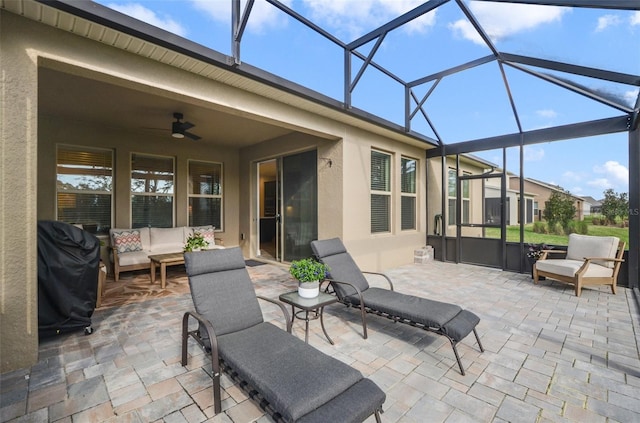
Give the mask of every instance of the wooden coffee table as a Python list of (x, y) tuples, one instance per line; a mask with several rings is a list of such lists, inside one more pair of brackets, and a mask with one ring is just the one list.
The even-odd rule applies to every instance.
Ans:
[(160, 269), (161, 287), (163, 290), (166, 286), (166, 267), (169, 266), (184, 264), (184, 254), (181, 252), (177, 253), (170, 253), (153, 255), (149, 255), (150, 262), (150, 266), (151, 284), (155, 283), (156, 275), (156, 268), (159, 264)]

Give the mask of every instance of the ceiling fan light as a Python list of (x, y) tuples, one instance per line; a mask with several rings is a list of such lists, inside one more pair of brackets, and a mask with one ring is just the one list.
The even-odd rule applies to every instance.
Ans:
[(172, 137), (177, 138), (179, 139), (184, 138), (184, 133), (180, 126), (180, 122), (173, 122), (172, 127)]

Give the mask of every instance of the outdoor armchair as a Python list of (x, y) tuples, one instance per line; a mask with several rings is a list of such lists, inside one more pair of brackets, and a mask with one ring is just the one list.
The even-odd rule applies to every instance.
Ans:
[[(616, 294), (617, 279), (625, 247), (625, 243), (618, 238), (609, 236), (604, 237), (575, 234), (570, 234), (567, 251), (555, 250), (544, 250), (540, 259), (534, 264), (533, 271), (534, 283), (537, 284), (541, 276), (560, 281), (573, 284), (576, 296), (581, 296), (582, 286), (595, 285), (611, 285), (612, 294)], [(550, 255), (562, 254), (566, 253), (565, 258), (550, 258)]]
[[(256, 295), (240, 249), (235, 248), (185, 253), (185, 261), (195, 312), (186, 312), (183, 317), (182, 346), (182, 364), (187, 365), (189, 336), (193, 338), (211, 355), (215, 414), (221, 413), (220, 371), (226, 371), (267, 412), (278, 422), (362, 422), (373, 414), (378, 423), (386, 394), (373, 382), (363, 377), (359, 371), (340, 361), (323, 353), (292, 335), (289, 317), (283, 304)], [(287, 332), (264, 320), (258, 298), (273, 302), (281, 307), (287, 325)], [(198, 327), (190, 330), (189, 325), (196, 322)]]
[(465, 373), (456, 345), (472, 331), (475, 335), (480, 351), (484, 350), (475, 328), (480, 320), (478, 316), (456, 305), (396, 292), (390, 279), (382, 273), (376, 274), (383, 276), (389, 284), (389, 289), (370, 287), (365, 275), (377, 273), (361, 271), (339, 238), (312, 241), (311, 246), (316, 258), (330, 267), (329, 282), (340, 302), (348, 306), (356, 307), (360, 309), (363, 331), (363, 337), (367, 339), (367, 330), (366, 313), (373, 313), (390, 319), (396, 322), (408, 324), (446, 337), (451, 343), (461, 374)]

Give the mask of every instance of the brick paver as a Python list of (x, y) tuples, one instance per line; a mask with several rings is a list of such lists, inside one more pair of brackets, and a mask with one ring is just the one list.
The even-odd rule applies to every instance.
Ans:
[[(640, 333), (638, 310), (631, 291), (621, 287), (615, 296), (606, 287), (586, 288), (578, 299), (570, 286), (548, 280), (534, 286), (529, 276), (473, 266), (431, 262), (404, 266), (388, 270), (397, 291), (461, 305), (481, 316), (478, 331), (486, 351), (480, 354), (472, 334), (457, 345), (468, 375), (460, 375), (450, 344), (445, 338), (376, 316), (368, 316), (369, 339), (364, 340), (358, 312), (337, 304), (325, 308), (325, 326), (336, 344), (329, 345), (317, 322), (311, 322), (310, 344), (351, 365), (376, 382), (387, 394), (383, 422), (541, 422), (546, 421), (579, 422), (640, 421), (640, 360), (638, 348)], [(121, 422), (268, 422), (272, 421), (230, 378), (223, 374), (223, 413), (213, 416), (210, 358), (191, 341), (189, 348), (189, 363), (184, 368), (180, 363), (181, 316), (193, 306), (188, 293), (114, 308), (97, 310), (93, 317), (94, 335), (70, 334), (40, 342), (40, 361), (31, 368), (0, 375), (0, 422), (92, 421)], [(285, 267), (266, 265), (249, 268), (258, 294), (273, 298), (295, 287)], [(275, 320), (283, 328), (279, 308), (262, 302), (265, 320)], [(302, 322), (295, 321), (293, 334), (303, 336)]]

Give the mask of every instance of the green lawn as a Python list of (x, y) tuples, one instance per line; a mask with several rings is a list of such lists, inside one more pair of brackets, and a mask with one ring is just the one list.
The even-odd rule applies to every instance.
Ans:
[[(533, 224), (525, 225), (524, 232), (524, 239), (526, 243), (543, 243), (555, 245), (568, 245), (568, 236), (564, 235), (545, 234), (533, 233)], [(628, 228), (622, 228), (610, 226), (604, 226), (588, 225), (588, 235), (601, 236), (615, 236), (626, 242), (628, 249), (629, 235)], [(518, 224), (511, 226), (507, 226), (507, 242), (520, 242), (520, 229)], [(486, 238), (499, 238), (500, 234), (500, 230), (495, 228), (486, 228)]]

